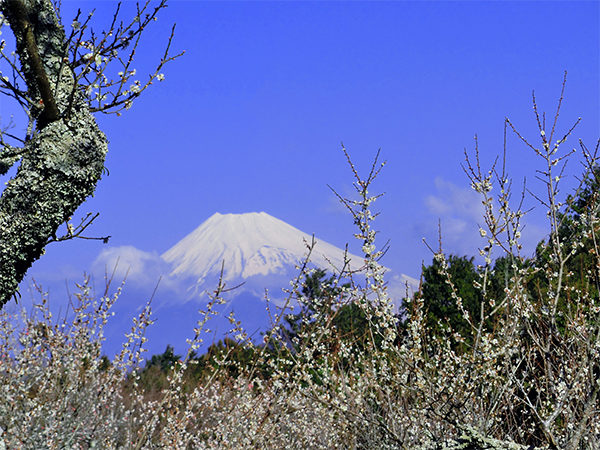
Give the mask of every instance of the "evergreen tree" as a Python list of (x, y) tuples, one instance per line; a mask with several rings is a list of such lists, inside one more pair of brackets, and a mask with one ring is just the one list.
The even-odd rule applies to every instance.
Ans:
[[(600, 291), (600, 273), (596, 264), (598, 260), (599, 230), (597, 223), (600, 210), (600, 166), (596, 166), (584, 178), (580, 189), (573, 195), (568, 195), (566, 203), (571, 207), (558, 214), (559, 225), (556, 233), (561, 246), (560, 250), (564, 260), (564, 266), (562, 271), (563, 281), (576, 289), (580, 295), (590, 295), (597, 299)], [(538, 268), (547, 267), (546, 271), (540, 270), (535, 273), (528, 286), (532, 296), (539, 299), (548, 298), (546, 294), (549, 286), (548, 271), (558, 272), (560, 268), (560, 262), (551, 256), (557, 253), (551, 237), (538, 244), (533, 262)], [(559, 308), (566, 309), (573, 288), (570, 292), (566, 290), (560, 300)], [(594, 233), (589, 232), (594, 225)]]
[(165, 350), (162, 354), (154, 355), (150, 358), (152, 359), (146, 361), (145, 369), (149, 369), (151, 367), (158, 367), (161, 371), (166, 373), (173, 366), (181, 360), (182, 356), (174, 354), (174, 349), (172, 345), (167, 345)]
[[(319, 269), (306, 277), (303, 283), (302, 294), (305, 299), (302, 309), (298, 314), (286, 316), (286, 320), (288, 324), (287, 339), (292, 344), (292, 348), (298, 348), (302, 343), (298, 341), (302, 329), (306, 335), (307, 327), (328, 326), (334, 330), (335, 342), (331, 343), (332, 350), (339, 344), (339, 340), (344, 340), (358, 346), (363, 351), (367, 346), (367, 341), (374, 339), (377, 346), (381, 341), (381, 336), (374, 336), (370, 333), (371, 325), (364, 310), (365, 306), (360, 306), (352, 301), (346, 301), (339, 296), (343, 295), (343, 289), (350, 287), (349, 283), (338, 286), (334, 276), (327, 277), (327, 271)], [(374, 315), (371, 320), (375, 320)]]
[[(426, 319), (427, 327), (436, 335), (442, 334), (442, 327), (449, 325), (452, 330), (458, 332), (469, 342), (472, 330), (452, 295), (453, 291), (448, 281), (448, 277), (443, 271), (442, 262), (435, 257), (431, 265), (423, 267), (421, 293), (415, 295), (421, 295), (427, 312)], [(475, 283), (481, 281), (473, 261), (473, 257), (449, 255), (447, 259), (449, 277), (454, 286), (456, 293), (462, 300), (462, 306), (470, 315), (474, 323), (479, 323), (483, 296), (480, 290), (475, 287)]]
[(223, 373), (232, 378), (236, 378), (243, 373), (251, 370), (255, 363), (256, 353), (254, 346), (246, 346), (231, 338), (224, 338), (223, 340), (219, 340), (216, 344), (212, 344), (204, 355), (197, 357), (198, 364), (190, 367), (194, 372), (202, 374), (210, 374), (210, 370), (224, 369)]
[(297, 336), (302, 326), (313, 322), (313, 317), (317, 317), (317, 320), (322, 320), (331, 314), (331, 307), (335, 298), (341, 295), (342, 287), (333, 287), (336, 285), (334, 275), (326, 279), (327, 271), (320, 269), (316, 269), (311, 275), (307, 275), (303, 281), (301, 293), (304, 298), (300, 313), (288, 315), (285, 319), (289, 327), (289, 334), (290, 341)]

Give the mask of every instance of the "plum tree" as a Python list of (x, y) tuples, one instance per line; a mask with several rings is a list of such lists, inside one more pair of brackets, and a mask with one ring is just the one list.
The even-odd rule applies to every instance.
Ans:
[[(165, 63), (182, 54), (169, 54), (174, 28), (156, 68), (145, 83), (135, 80), (134, 57), (143, 32), (167, 3), (163, 0), (153, 7), (147, 2), (136, 7), (136, 12), (129, 22), (119, 20), (120, 3), (107, 30), (96, 32), (91, 28), (93, 12), (85, 16), (78, 10), (68, 34), (61, 22), (59, 5), (47, 0), (6, 0), (0, 3), (1, 24), (8, 24), (14, 36), (14, 47), (4, 40), (0, 41), (0, 60), (7, 69), (0, 73), (0, 93), (9, 97), (19, 105), (26, 115), (28, 124), (21, 137), (9, 132), (10, 127), (4, 126), (0, 131), (0, 175), (5, 175), (14, 164), (20, 163), (13, 178), (7, 182), (0, 198), (0, 308), (15, 294), (28, 269), (43, 254), (47, 243), (80, 237), (97, 215), (88, 215), (75, 227), (70, 222), (73, 213), (94, 191), (105, 168), (104, 163), (108, 147), (106, 138), (92, 114), (99, 112), (120, 114), (155, 80), (165, 78), (160, 71)], [(62, 224), (66, 224), (66, 232), (58, 237), (57, 232)]]

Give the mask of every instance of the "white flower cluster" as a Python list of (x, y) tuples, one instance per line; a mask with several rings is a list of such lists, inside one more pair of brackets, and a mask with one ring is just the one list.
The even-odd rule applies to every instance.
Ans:
[[(351, 212), (364, 253), (363, 267), (358, 271), (347, 262), (316, 287), (307, 280), (318, 280), (319, 273), (308, 264), (314, 243), (307, 243), (307, 260), (298, 266), (299, 277), (291, 281), (286, 302), (272, 318), (272, 327), (258, 342), (253, 341), (232, 312), (229, 316), (231, 340), (200, 357), (210, 321), (225, 302), (227, 288), (221, 279), (201, 312), (184, 357), (169, 360), (164, 368), (141, 367), (146, 327), (153, 323), (149, 303), (134, 320), (121, 352), (110, 361), (100, 355), (104, 329), (120, 292), (94, 301), (88, 281), (81, 284), (72, 320), (55, 323), (44, 295), (36, 315), (23, 315), (18, 323), (6, 313), (0, 313), (0, 436), (6, 448), (478, 448), (530, 448), (534, 446), (589, 448), (600, 447), (600, 419), (598, 409), (600, 335), (598, 288), (588, 281), (598, 279), (600, 268), (599, 253), (595, 240), (599, 221), (594, 217), (581, 218), (573, 227), (593, 226), (574, 241), (539, 246), (540, 258), (524, 264), (513, 244), (500, 241), (500, 232), (516, 241), (521, 238), (520, 210), (512, 213), (508, 205), (499, 218), (487, 209), (479, 235), (505, 251), (505, 266), (492, 268), (489, 250), (482, 249), (487, 263), (476, 280), (466, 284), (452, 275), (450, 260), (441, 250), (433, 255), (449, 297), (442, 304), (457, 311), (464, 328), (441, 316), (432, 319), (435, 304), (422, 290), (404, 301), (401, 316), (395, 316), (385, 280), (385, 270), (379, 261), (384, 251), (376, 246), (372, 206), (377, 197), (368, 193), (381, 167), (376, 161), (366, 178), (360, 177), (346, 152), (355, 180), (358, 199), (339, 198)], [(578, 257), (587, 274), (568, 268), (565, 261)], [(490, 278), (501, 271), (502, 285), (491, 286)], [(464, 295), (467, 288), (480, 296)]]

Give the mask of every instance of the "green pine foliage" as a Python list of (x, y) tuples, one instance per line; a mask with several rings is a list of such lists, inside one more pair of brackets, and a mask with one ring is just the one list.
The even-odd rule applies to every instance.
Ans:
[(449, 283), (449, 278), (452, 282), (457, 295), (462, 299), (463, 306), (473, 317), (478, 318), (480, 314), (483, 297), (481, 291), (475, 288), (474, 284), (480, 280), (474, 262), (474, 257), (450, 255), (447, 259), (448, 265), (448, 274), (443, 273), (441, 260), (435, 258), (430, 266), (422, 267), (422, 285), (420, 295), (422, 296), (427, 313), (426, 320), (427, 326), (436, 333), (441, 334), (448, 326), (453, 330), (467, 336), (471, 334), (471, 328), (462, 313), (452, 295), (453, 288)]
[[(551, 236), (538, 244), (534, 258), (538, 266), (548, 265), (547, 271), (538, 271), (532, 280), (531, 293), (542, 299), (549, 288), (548, 276), (550, 272), (562, 269), (566, 282), (574, 289), (566, 290), (561, 300), (560, 308), (565, 308), (573, 294), (588, 294), (598, 299), (600, 288), (600, 273), (596, 265), (599, 240), (599, 230), (590, 231), (590, 218), (597, 216), (600, 208), (600, 166), (596, 166), (585, 175), (580, 187), (575, 193), (567, 197), (565, 210), (557, 214), (558, 220), (558, 226), (556, 232), (557, 237), (556, 241)], [(552, 259), (557, 242), (560, 243), (563, 261)]]

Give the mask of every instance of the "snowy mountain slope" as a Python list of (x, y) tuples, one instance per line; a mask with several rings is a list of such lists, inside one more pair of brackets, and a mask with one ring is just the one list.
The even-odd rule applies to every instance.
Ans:
[[(216, 307), (220, 315), (211, 319), (209, 328), (214, 331), (213, 339), (220, 339), (231, 327), (227, 317), (232, 310), (254, 338), (269, 328), (270, 317), (265, 308), (265, 288), (269, 291), (270, 307), (283, 305), (287, 296), (283, 291), (300, 272), (294, 266), (304, 260), (307, 252), (306, 243), (312, 242), (312, 236), (263, 212), (240, 214), (215, 214), (160, 256), (155, 252), (148, 252), (129, 246), (124, 246), (104, 249), (94, 263), (98, 280), (107, 270), (116, 272), (116, 279), (128, 276), (128, 287), (116, 306), (123, 321), (113, 323), (108, 330), (109, 342), (106, 346), (111, 352), (119, 350), (123, 333), (129, 330), (131, 316), (139, 313), (144, 304), (140, 299), (149, 297), (148, 287), (154, 288), (160, 278), (159, 286), (153, 306), (156, 322), (147, 332), (151, 345), (151, 353), (162, 352), (167, 344), (173, 344), (179, 352), (185, 351), (184, 341), (193, 336), (193, 330), (199, 317), (198, 310), (209, 300), (205, 293), (215, 290), (223, 262), (224, 280), (229, 288), (244, 283), (240, 288), (224, 293), (225, 304)], [(343, 265), (345, 251), (316, 238), (316, 244), (311, 256), (312, 264), (333, 273), (331, 263), (339, 270)], [(419, 281), (405, 275), (390, 271), (386, 273), (389, 295), (397, 308), (406, 294), (406, 284), (413, 293)], [(364, 258), (349, 254), (352, 270), (362, 266)], [(277, 309), (271, 309), (271, 314), (277, 313)]]
[[(172, 267), (171, 276), (182, 278), (194, 278), (197, 285), (219, 276), (224, 260), (224, 281), (245, 280), (256, 276), (285, 275), (306, 257), (307, 249), (306, 244), (312, 242), (312, 236), (264, 212), (239, 214), (222, 214), (216, 213), (167, 251), (160, 256)], [(311, 263), (318, 267), (329, 270), (342, 268), (344, 263), (344, 251), (322, 240), (317, 240), (310, 259)], [(348, 254), (352, 268), (359, 268), (363, 260), (360, 256)]]

